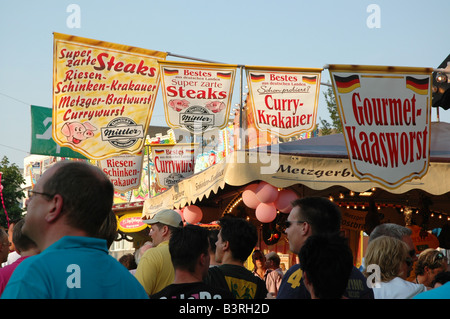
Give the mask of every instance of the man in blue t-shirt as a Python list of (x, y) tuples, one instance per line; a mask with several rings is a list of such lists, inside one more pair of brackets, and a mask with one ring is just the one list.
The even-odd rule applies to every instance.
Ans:
[[(341, 222), (341, 213), (338, 207), (327, 198), (319, 197), (307, 197), (295, 200), (292, 204), (293, 207), (289, 215), (285, 224), (286, 228), (285, 232), (288, 238), (290, 251), (298, 254), (308, 238), (313, 235), (328, 235), (339, 234)], [(298, 263), (289, 269), (284, 275), (278, 292), (277, 299), (310, 299), (311, 297), (303, 281), (302, 271)], [(367, 287), (366, 279), (362, 273), (355, 267), (353, 267), (344, 296), (351, 299), (373, 299), (373, 292), (371, 288)]]
[(89, 299), (112, 298), (116, 299), (129, 298), (149, 298), (144, 289), (129, 271), (108, 253), (108, 244), (110, 245), (117, 229), (116, 219), (112, 210), (114, 188), (108, 177), (97, 167), (82, 161), (61, 161), (51, 166), (37, 182), (27, 201), (27, 213), (22, 230), (25, 235), (35, 242), (41, 253), (26, 259), (17, 267), (10, 279), (2, 295), (2, 299), (35, 299), (40, 298), (57, 299), (68, 298)]

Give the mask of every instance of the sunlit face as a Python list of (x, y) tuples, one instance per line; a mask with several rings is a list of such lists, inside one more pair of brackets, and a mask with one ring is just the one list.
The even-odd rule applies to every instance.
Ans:
[(8, 239), (10, 243), (9, 250), (11, 252), (15, 251), (15, 246), (12, 239), (13, 235), (13, 231), (15, 223), (14, 225), (13, 223), (11, 224), (10, 225), (8, 229)]
[(25, 221), (22, 228), (22, 232), (35, 242), (38, 246), (45, 231), (45, 217), (48, 212), (52, 209), (51, 197), (46, 195), (38, 194), (44, 192), (43, 187), (48, 179), (53, 175), (55, 171), (55, 167), (49, 167), (39, 179), (32, 190), (37, 193), (33, 193), (32, 197), (27, 200), (26, 204), (26, 208), (27, 212), (26, 214)]
[(163, 229), (164, 225), (152, 224), (154, 225), (151, 225), (150, 233), (149, 234), (152, 239), (153, 245), (156, 246), (160, 244), (160, 243), (164, 241), (163, 234)]

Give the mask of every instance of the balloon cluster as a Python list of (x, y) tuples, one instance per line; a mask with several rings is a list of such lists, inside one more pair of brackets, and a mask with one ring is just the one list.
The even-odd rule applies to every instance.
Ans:
[(190, 224), (195, 224), (199, 223), (202, 219), (203, 218), (203, 214), (201, 208), (195, 205), (190, 205), (180, 209), (175, 209), (175, 211), (179, 213), (183, 221), (184, 223), (184, 221)]
[(279, 191), (278, 188), (266, 182), (262, 181), (259, 183), (247, 185), (242, 194), (242, 199), (245, 205), (250, 208), (255, 209), (256, 218), (262, 223), (271, 223), (277, 216), (277, 211), (282, 213), (289, 214), (292, 207), (291, 202), (299, 197), (294, 191), (287, 189), (283, 189)]

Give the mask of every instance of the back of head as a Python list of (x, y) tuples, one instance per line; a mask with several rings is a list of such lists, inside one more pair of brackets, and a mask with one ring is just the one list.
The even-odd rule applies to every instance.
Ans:
[(391, 223), (386, 223), (376, 226), (370, 234), (369, 238), (369, 242), (381, 236), (388, 236), (396, 238), (401, 240), (405, 236), (409, 236), (412, 234), (412, 230), (406, 227), (397, 224)]
[(220, 233), (223, 241), (228, 241), (231, 252), (234, 259), (244, 262), (252, 252), (257, 243), (258, 237), (257, 231), (255, 226), (245, 220), (241, 218), (228, 216), (229, 217), (224, 217), (219, 220), (219, 224), (221, 228)]
[(105, 239), (107, 242), (107, 247), (109, 248), (117, 237), (118, 233), (117, 223), (117, 219), (115, 213), (111, 210), (107, 217), (104, 220), (98, 231), (97, 236), (94, 236), (98, 238)]
[(300, 263), (302, 270), (306, 273), (308, 280), (313, 286), (315, 296), (321, 299), (341, 299), (347, 287), (347, 283), (353, 268), (353, 256), (345, 238), (338, 235), (312, 235), (306, 241), (299, 254)]
[(72, 227), (86, 231), (89, 236), (96, 237), (101, 226), (112, 210), (114, 192), (114, 188), (108, 177), (97, 167), (82, 161), (62, 161), (54, 164), (55, 168), (54, 174), (49, 179), (43, 186), (43, 192), (51, 194), (60, 194), (63, 198), (63, 213), (66, 217), (68, 222)]
[(366, 277), (371, 275), (372, 267), (368, 266), (373, 265), (379, 268), (381, 281), (386, 282), (400, 276), (400, 267), (403, 262), (407, 261), (408, 256), (408, 246), (402, 240), (389, 236), (381, 236), (374, 239), (368, 244), (364, 261), (365, 267), (364, 273)]
[(129, 253), (130, 254), (126, 254), (120, 257), (118, 261), (123, 265), (129, 270), (132, 270), (137, 268), (137, 265), (133, 254)]
[(22, 233), (22, 227), (24, 223), (24, 219), (22, 219), (15, 224), (13, 231), (13, 235), (12, 239), (14, 243), (15, 247), (19, 254), (23, 252), (37, 247), (34, 241), (33, 241), (27, 236)]
[(292, 202), (292, 206), (299, 206), (301, 211), (301, 218), (308, 222), (311, 226), (313, 235), (318, 234), (335, 234), (339, 233), (341, 224), (341, 212), (338, 206), (327, 198), (321, 197), (303, 197)]
[(209, 255), (208, 249), (209, 245), (208, 240), (208, 230), (196, 225), (186, 225), (185, 227), (173, 229), (169, 242), (169, 249), (173, 265), (175, 269), (184, 269), (194, 273), (196, 264), (198, 257), (202, 254)]
[[(9, 251), (10, 247), (10, 244), (8, 245), (6, 244), (11, 242), (9, 242), (8, 234), (1, 226), (0, 228), (0, 248), (2, 248), (1, 250), (7, 252), (6, 254), (6, 257)], [(3, 247), (1, 246), (6, 246), (3, 250)], [(5, 260), (6, 262), (6, 259)]]
[(266, 255), (266, 259), (268, 262), (271, 261), (273, 262), (274, 266), (279, 267), (280, 263), (281, 260), (279, 255), (275, 252), (270, 252)]
[(0, 227), (0, 245), (2, 241), (7, 240), (8, 240), (8, 234), (4, 229)]

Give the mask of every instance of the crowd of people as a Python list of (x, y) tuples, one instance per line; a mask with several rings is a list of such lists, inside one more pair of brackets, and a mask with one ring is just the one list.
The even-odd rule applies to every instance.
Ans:
[[(114, 188), (108, 178), (99, 168), (81, 161), (63, 161), (54, 164), (43, 174), (29, 194), (26, 218), (12, 223), (8, 233), (0, 228), (0, 258), (4, 265), (0, 270), (0, 293), (2, 299), (93, 299), (349, 299), (403, 299), (450, 298), (450, 288), (447, 258), (438, 249), (426, 249), (417, 256), (410, 229), (396, 224), (381, 224), (371, 232), (362, 271), (354, 266), (352, 252), (346, 240), (340, 233), (341, 211), (331, 200), (320, 197), (306, 197), (295, 200), (284, 226), (290, 251), (298, 256), (299, 262), (284, 272), (281, 268), (279, 255), (275, 252), (265, 253), (258, 249), (258, 231), (252, 223), (244, 219), (227, 215), (218, 220), (219, 230), (211, 230), (195, 225), (184, 225), (180, 215), (175, 210), (165, 209), (158, 212), (149, 220), (151, 241), (145, 243), (132, 254), (126, 254), (117, 261), (107, 252), (117, 233), (117, 221), (112, 211)], [(251, 255), (253, 271), (245, 266)], [(416, 275), (410, 281), (411, 273)]]

